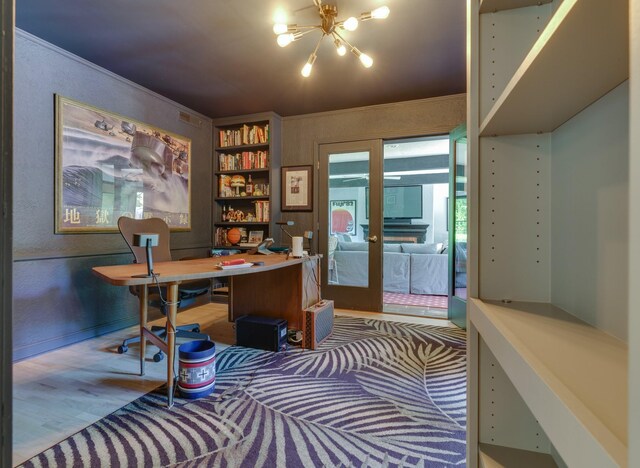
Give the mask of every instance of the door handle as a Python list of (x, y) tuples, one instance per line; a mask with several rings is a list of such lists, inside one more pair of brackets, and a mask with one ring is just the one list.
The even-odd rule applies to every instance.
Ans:
[(373, 235), (375, 236), (371, 236), (367, 237), (367, 241), (371, 243), (376, 243), (378, 239), (377, 240), (377, 236)]

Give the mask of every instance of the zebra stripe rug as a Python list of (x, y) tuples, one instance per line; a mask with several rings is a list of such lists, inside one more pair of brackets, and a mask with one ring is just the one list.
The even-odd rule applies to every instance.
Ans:
[(179, 399), (170, 410), (162, 393), (148, 394), (27, 461), (25, 467), (145, 466), (216, 467), (377, 467), (381, 466), (422, 467), (464, 466), (466, 409), (465, 334), (464, 330), (337, 316), (333, 334), (318, 350), (277, 353), (232, 346), (217, 357), (216, 390), (210, 397), (191, 401)]

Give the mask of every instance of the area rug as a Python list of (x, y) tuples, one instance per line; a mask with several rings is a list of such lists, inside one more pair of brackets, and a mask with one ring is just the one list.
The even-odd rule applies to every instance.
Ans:
[(448, 309), (448, 296), (428, 295), (404, 294), (383, 292), (383, 302), (386, 303), (412, 306), (434, 308)]
[(255, 467), (430, 467), (465, 466), (466, 381), (465, 368), (465, 332), (457, 329), (336, 316), (334, 332), (318, 351), (293, 350), (277, 353), (239, 347), (228, 348), (217, 357), (216, 390), (211, 396), (197, 400), (178, 400), (173, 408), (166, 408), (166, 399), (161, 392), (151, 393), (131, 403), (26, 462), (25, 467), (57, 466), (74, 467), (104, 466)]

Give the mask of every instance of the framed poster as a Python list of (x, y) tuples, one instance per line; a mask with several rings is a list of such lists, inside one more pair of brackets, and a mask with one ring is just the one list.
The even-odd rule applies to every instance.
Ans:
[(55, 206), (55, 233), (118, 232), (117, 221), (121, 215), (138, 219), (154, 217), (162, 218), (172, 230), (190, 230), (191, 188), (190, 170), (191, 160), (191, 140), (137, 121), (60, 96), (56, 96)]
[(298, 166), (282, 167), (281, 191), (281, 211), (312, 211), (312, 166)]
[(333, 234), (341, 234), (356, 235), (357, 226), (356, 225), (356, 200), (330, 200), (330, 232)]

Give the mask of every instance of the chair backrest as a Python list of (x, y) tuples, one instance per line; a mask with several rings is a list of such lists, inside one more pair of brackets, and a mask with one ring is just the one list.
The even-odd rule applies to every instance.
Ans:
[(135, 219), (123, 216), (118, 219), (118, 227), (121, 234), (135, 257), (134, 263), (146, 263), (146, 249), (143, 247), (137, 247), (133, 246), (133, 235), (136, 233), (155, 233), (159, 235), (158, 246), (152, 248), (153, 261), (158, 262), (171, 261), (170, 242), (170, 231), (168, 226), (165, 221), (159, 218)]

